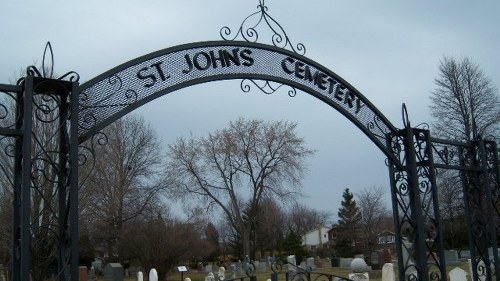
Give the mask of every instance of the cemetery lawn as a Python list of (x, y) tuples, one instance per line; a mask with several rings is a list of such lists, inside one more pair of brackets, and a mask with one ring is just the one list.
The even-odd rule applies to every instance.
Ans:
[[(321, 269), (313, 272), (332, 274), (343, 277), (347, 278), (348, 274), (352, 272), (350, 268), (329, 268), (327, 269)], [(193, 281), (204, 281), (207, 274), (204, 272), (200, 272), (196, 270), (191, 270), (183, 275), (184, 278), (189, 277)], [(369, 272), (370, 281), (382, 281), (381, 270), (375, 270)], [(460, 264), (452, 266), (447, 266), (447, 272), (448, 272), (458, 266), (463, 269), (469, 274), (469, 267), (467, 262), (461, 262)], [(264, 273), (257, 273), (257, 281), (267, 281), (271, 275), (271, 271)], [(167, 279), (164, 281), (181, 281), (181, 273), (173, 273), (168, 275)], [(123, 281), (135, 281), (137, 280), (135, 276), (125, 277)], [(285, 281), (285, 274), (280, 274), (277, 281)], [(395, 273), (396, 281), (398, 278), (397, 267), (395, 265)], [(104, 281), (104, 277), (100, 276), (96, 281)], [(148, 273), (144, 273), (144, 280), (147, 280)], [(244, 281), (249, 281), (249, 278), (245, 278)], [(315, 280), (314, 279), (314, 274), (311, 279)], [(237, 279), (238, 281), (241, 279)]]

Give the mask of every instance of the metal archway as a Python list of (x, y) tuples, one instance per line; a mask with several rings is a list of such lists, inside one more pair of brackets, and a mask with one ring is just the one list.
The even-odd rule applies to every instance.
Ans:
[[(32, 243), (40, 243), (33, 234), (34, 229), (48, 229), (42, 223), (34, 224), (31, 215), (31, 192), (40, 193), (46, 183), (57, 187), (58, 209), (53, 211), (58, 223), (51, 234), (58, 238), (58, 269), (60, 280), (67, 280), (65, 272), (69, 266), (71, 280), (78, 280), (78, 230), (78, 177), (79, 145), (122, 116), (159, 97), (179, 89), (202, 83), (219, 80), (242, 79), (242, 89), (247, 92), (251, 84), (274, 93), (282, 85), (289, 86), (289, 94), (293, 96), (297, 89), (309, 93), (341, 113), (364, 133), (387, 156), (396, 229), (398, 263), (400, 280), (441, 280), (446, 278), (446, 268), (438, 202), (435, 169), (440, 168), (461, 170), (467, 209), (474, 281), (483, 276), (488, 280), (499, 279), (498, 241), (500, 189), (496, 143), (479, 139), (472, 143), (462, 143), (432, 138), (428, 129), (412, 128), (405, 117), (405, 128), (398, 129), (390, 123), (368, 99), (334, 72), (296, 52), (279, 47), (244, 41), (229, 41), (225, 40), (187, 44), (158, 51), (133, 60), (108, 71), (81, 85), (78, 84), (78, 77), (70, 73), (58, 79), (52, 79), (30, 67), (26, 77), (17, 85), (0, 85), (0, 91), (13, 102), (0, 101), (0, 121), (13, 120), (0, 126), (0, 144), (5, 155), (11, 159), (13, 170), (1, 165), (1, 173), (12, 176), (10, 183), (14, 188), (13, 251), (13, 280), (29, 280)], [(49, 132), (46, 138), (41, 138), (40, 129)], [(270, 82), (279, 83), (277, 87), (271, 86)], [(256, 81), (266, 81), (261, 87)], [(267, 16), (261, 1), (262, 13)], [(18, 107), (11, 111), (11, 103)]]

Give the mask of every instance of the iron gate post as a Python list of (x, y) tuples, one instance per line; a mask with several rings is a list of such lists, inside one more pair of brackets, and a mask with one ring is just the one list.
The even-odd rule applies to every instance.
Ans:
[(13, 281), (30, 280), (30, 267), (31, 255), (30, 251), (31, 235), (30, 217), (31, 213), (31, 171), (32, 167), (31, 152), (32, 133), (31, 135), (32, 120), (33, 77), (27, 77), (24, 83), (22, 95), (17, 100), (17, 106), (20, 117), (16, 126), (22, 132), (20, 137), (16, 142), (16, 152), (14, 172), (14, 217), (12, 249), (13, 262), (12, 273)]
[[(411, 241), (413, 253), (415, 260), (418, 280), (428, 280), (428, 271), (425, 252), (426, 250), (424, 228), (425, 223), (422, 214), (422, 208), (420, 195), (419, 182), (417, 171), (417, 166), (416, 153), (413, 128), (409, 128), (403, 129), (405, 150), (406, 164), (408, 189), (411, 218), (413, 222), (413, 241)], [(412, 279), (410, 275), (409, 277), (410, 281)]]
[(78, 160), (78, 123), (79, 109), (78, 82), (71, 82), (71, 92), (69, 97), (70, 105), (69, 152), (69, 164), (70, 166), (69, 173), (70, 195), (68, 204), (70, 205), (70, 243), (71, 269), (71, 280), (78, 281), (79, 279), (79, 250), (78, 246), (79, 234), (79, 210), (78, 205), (79, 201), (78, 174), (78, 169), (79, 165)]
[[(29, 75), (22, 80), (22, 92), (16, 100), (17, 120), (15, 127), (20, 132), (15, 142), (14, 172), (13, 189), (14, 194), (12, 254), (12, 280), (17, 281), (31, 280), (32, 271), (37, 266), (32, 251), (33, 243), (45, 243), (35, 239), (36, 229), (46, 229), (57, 227), (50, 231), (57, 234), (55, 246), (57, 250), (57, 280), (78, 280), (78, 107), (77, 82), (39, 77)], [(33, 214), (32, 196), (43, 194), (46, 188), (54, 188), (57, 193), (57, 201), (51, 202), (49, 198), (40, 195), (41, 208), (56, 220), (55, 225), (46, 225), (47, 221), (39, 221), (42, 211)], [(39, 130), (49, 131), (48, 136), (42, 136)], [(50, 147), (47, 147), (45, 138), (50, 139)], [(54, 208), (56, 203), (59, 208)]]
[(446, 270), (444, 256), (444, 245), (438, 203), (436, 181), (432, 153), (430, 135), (428, 130), (413, 128), (409, 126), (387, 137), (387, 144), (396, 158), (400, 159), (402, 168), (400, 170), (389, 158), (389, 167), (394, 220), (396, 231), (396, 249), (398, 257), (399, 280), (441, 280), (446, 277)]

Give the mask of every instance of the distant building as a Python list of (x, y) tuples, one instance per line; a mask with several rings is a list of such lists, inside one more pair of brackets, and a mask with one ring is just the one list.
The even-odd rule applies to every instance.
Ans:
[(377, 249), (395, 249), (396, 242), (396, 238), (395, 233), (387, 230), (385, 230), (377, 235)]
[(329, 235), (329, 231), (330, 229), (326, 227), (321, 227), (319, 228), (311, 231), (303, 235), (302, 236), (302, 244), (305, 248), (306, 249), (310, 251), (314, 251), (319, 249), (328, 248), (329, 242), (330, 242)]

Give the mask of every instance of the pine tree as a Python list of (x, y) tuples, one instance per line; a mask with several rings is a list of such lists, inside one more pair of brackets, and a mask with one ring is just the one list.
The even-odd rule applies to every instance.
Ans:
[(342, 197), (343, 197), (341, 204), (342, 205), (339, 209), (338, 214), (339, 219), (338, 221), (337, 234), (337, 238), (335, 244), (335, 249), (338, 256), (345, 257), (351, 257), (358, 252), (359, 252), (356, 248), (355, 243), (358, 239), (358, 235), (361, 219), (361, 214), (356, 204), (355, 200), (353, 200), (353, 194), (349, 190), (349, 188), (346, 188), (343, 193)]
[(282, 248), (286, 256), (287, 255), (295, 255), (297, 263), (298, 263), (302, 262), (307, 253), (306, 252), (302, 245), (302, 240), (300, 236), (292, 230), (288, 234), (285, 238), (282, 245)]

